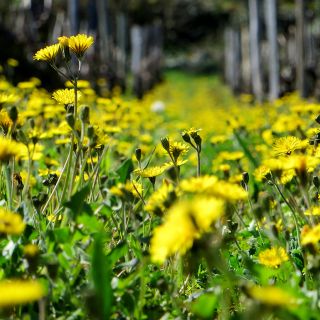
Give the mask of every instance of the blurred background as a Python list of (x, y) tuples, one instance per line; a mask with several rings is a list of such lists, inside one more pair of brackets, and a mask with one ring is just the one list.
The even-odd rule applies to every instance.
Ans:
[(63, 81), (50, 71), (46, 64), (33, 61), (33, 54), (40, 48), (56, 42), (58, 36), (82, 33), (93, 35), (95, 39), (95, 46), (88, 52), (86, 63), (83, 68), (83, 78), (105, 81), (110, 90), (116, 87), (132, 92), (139, 98), (162, 80), (165, 70), (178, 69), (184, 72), (218, 74), (235, 93), (252, 93), (258, 101), (268, 99), (272, 100), (289, 92), (297, 90), (302, 97), (314, 96), (320, 98), (319, 78), (320, 74), (319, 58), (320, 50), (320, 0), (144, 0), (12, 0), (0, 2), (0, 61), (3, 73), (14, 83), (36, 76), (42, 80), (44, 86), (50, 89), (60, 87)]

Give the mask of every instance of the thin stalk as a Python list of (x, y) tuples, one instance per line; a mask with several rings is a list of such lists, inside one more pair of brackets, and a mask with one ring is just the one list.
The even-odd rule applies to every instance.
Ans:
[(10, 168), (8, 164), (4, 164), (6, 165), (3, 165), (3, 170), (5, 178), (6, 189), (7, 201), (7, 205), (10, 211), (11, 209), (12, 211), (12, 196), (11, 181)]

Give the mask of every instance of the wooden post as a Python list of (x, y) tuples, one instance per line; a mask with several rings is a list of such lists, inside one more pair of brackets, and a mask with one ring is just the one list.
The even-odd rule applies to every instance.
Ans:
[(253, 92), (255, 96), (258, 101), (262, 101), (263, 96), (262, 73), (261, 69), (260, 46), (260, 36), (259, 13), (259, 9), (258, 4), (259, 0), (249, 0), (249, 26), (250, 48), (251, 72), (251, 81)]
[(276, 99), (279, 95), (279, 56), (277, 38), (277, 15), (276, 4), (277, 6), (276, 0), (265, 0), (265, 19), (267, 32), (268, 46), (268, 53), (269, 61), (268, 65), (269, 79), (269, 98), (271, 101)]

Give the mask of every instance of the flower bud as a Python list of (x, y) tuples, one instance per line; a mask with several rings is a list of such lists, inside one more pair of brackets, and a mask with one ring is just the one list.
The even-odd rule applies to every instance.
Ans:
[(140, 148), (137, 148), (135, 151), (135, 155), (138, 162), (142, 161), (141, 160), (141, 157), (142, 153)]
[(14, 122), (16, 122), (18, 118), (18, 111), (16, 107), (14, 106), (12, 107), (11, 107), (9, 111), (9, 115), (10, 119)]
[(68, 123), (71, 128), (74, 128), (75, 121), (74, 117), (72, 113), (67, 113), (66, 118), (67, 123)]
[(89, 123), (89, 118), (90, 110), (88, 106), (84, 106), (80, 111), (80, 117), (81, 121), (83, 121), (85, 123)]
[(166, 136), (165, 138), (161, 138), (161, 142), (162, 146), (165, 150), (169, 152), (170, 146), (169, 140)]

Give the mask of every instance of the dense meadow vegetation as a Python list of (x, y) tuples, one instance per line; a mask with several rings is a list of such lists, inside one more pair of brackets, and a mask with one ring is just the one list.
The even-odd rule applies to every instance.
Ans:
[[(140, 100), (123, 96), (116, 90), (106, 97), (106, 81), (98, 78), (95, 91), (88, 82), (81, 79), (81, 67), (87, 49), (94, 43), (91, 37), (80, 35), (71, 38), (61, 37), (58, 43), (35, 53), (35, 63), (48, 63), (66, 79), (66, 87), (51, 93), (41, 87), (41, 79), (33, 78), (14, 86), (2, 75), (0, 81), (0, 207), (1, 256), (0, 261), (0, 319), (273, 319), (319, 319), (319, 248), (320, 232), (319, 179), (320, 103), (302, 100), (294, 93), (270, 103), (256, 104), (250, 95), (232, 96), (217, 78), (168, 73), (165, 81)], [(9, 61), (14, 69), (15, 61)]]

